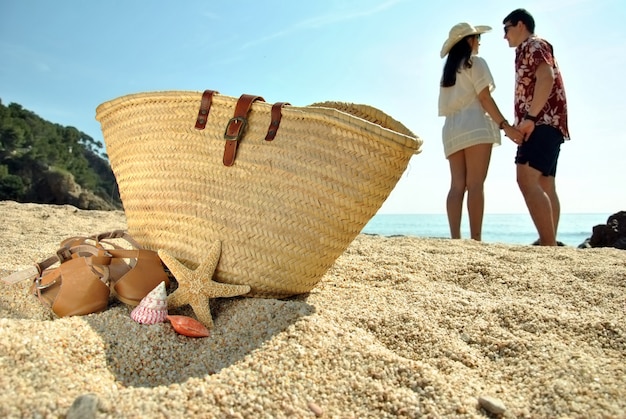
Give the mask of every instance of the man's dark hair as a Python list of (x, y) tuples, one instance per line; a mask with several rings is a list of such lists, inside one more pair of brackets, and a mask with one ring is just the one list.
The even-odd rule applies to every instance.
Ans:
[(503, 21), (502, 23), (505, 24), (509, 22), (513, 25), (517, 25), (519, 21), (523, 22), (526, 27), (531, 34), (534, 34), (535, 28), (535, 23), (534, 19), (530, 13), (526, 10), (522, 8), (519, 8), (510, 13)]

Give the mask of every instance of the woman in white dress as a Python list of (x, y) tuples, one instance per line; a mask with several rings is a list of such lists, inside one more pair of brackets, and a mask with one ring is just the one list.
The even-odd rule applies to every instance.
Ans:
[(451, 177), (451, 184), (446, 203), (450, 232), (453, 239), (461, 239), (460, 229), (463, 203), (466, 190), (471, 239), (481, 241), (484, 207), (484, 186), (493, 146), (500, 144), (500, 129), (504, 130), (506, 135), (512, 139), (521, 138), (522, 134), (509, 124), (496, 105), (491, 95), (495, 85), (486, 61), (477, 55), (480, 43), (480, 35), (491, 30), (488, 26), (473, 26), (468, 23), (459, 23), (451, 29), (441, 51), (441, 58), (448, 56), (444, 66), (440, 87), (439, 104), (439, 116), (446, 116), (442, 132), (445, 155), (449, 162)]

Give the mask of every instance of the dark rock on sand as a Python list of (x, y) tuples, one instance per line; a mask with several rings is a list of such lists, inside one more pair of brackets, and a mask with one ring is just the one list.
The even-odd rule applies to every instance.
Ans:
[(593, 227), (591, 236), (584, 242), (577, 247), (581, 248), (602, 247), (611, 247), (623, 250), (626, 250), (626, 211), (620, 211), (608, 217), (606, 224), (600, 224)]

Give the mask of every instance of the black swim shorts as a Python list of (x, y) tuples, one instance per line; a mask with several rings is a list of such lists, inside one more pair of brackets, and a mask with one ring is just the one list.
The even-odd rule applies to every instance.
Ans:
[(515, 164), (524, 164), (528, 163), (530, 167), (540, 171), (543, 176), (551, 176), (555, 177), (558, 159), (561, 145), (564, 141), (564, 137), (560, 130), (552, 126), (546, 125), (537, 125), (527, 140), (518, 147), (515, 159)]

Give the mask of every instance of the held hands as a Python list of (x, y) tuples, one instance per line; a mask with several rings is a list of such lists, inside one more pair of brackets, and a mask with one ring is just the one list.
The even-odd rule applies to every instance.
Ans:
[(522, 119), (522, 121), (516, 126), (517, 130), (523, 134), (523, 141), (527, 140), (534, 130), (535, 126), (535, 122), (529, 119)]
[[(532, 128), (531, 126), (530, 132), (526, 135), (520, 128), (523, 124), (519, 124), (516, 128), (508, 124), (504, 124), (503, 129), (506, 137), (510, 138), (513, 142), (519, 145), (528, 137), (534, 128), (534, 123), (533, 125), (531, 121)], [(527, 122), (526, 120), (522, 122)]]

